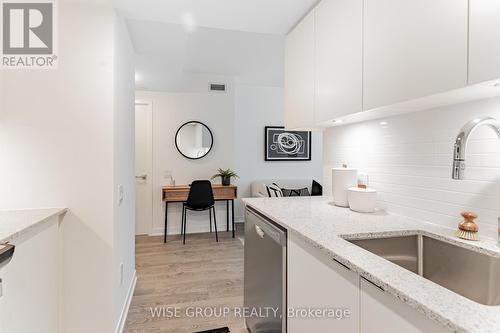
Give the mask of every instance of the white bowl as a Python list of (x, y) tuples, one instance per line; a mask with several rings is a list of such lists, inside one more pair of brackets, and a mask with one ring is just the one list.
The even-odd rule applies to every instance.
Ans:
[(366, 213), (371, 213), (375, 212), (377, 201), (377, 190), (369, 188), (366, 189), (354, 187), (348, 188), (348, 197), (349, 205), (350, 209), (357, 212)]

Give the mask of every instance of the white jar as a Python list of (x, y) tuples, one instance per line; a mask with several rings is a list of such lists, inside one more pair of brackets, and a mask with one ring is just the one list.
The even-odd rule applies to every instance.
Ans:
[(332, 168), (332, 187), (333, 201), (336, 206), (345, 207), (349, 207), (348, 200), (348, 195), (347, 190), (351, 187), (356, 186), (357, 182), (357, 169), (348, 168), (344, 167), (345, 168)]
[(352, 187), (348, 189), (348, 198), (350, 209), (357, 212), (364, 213), (371, 213), (375, 212), (377, 201), (377, 190), (370, 188), (365, 188)]

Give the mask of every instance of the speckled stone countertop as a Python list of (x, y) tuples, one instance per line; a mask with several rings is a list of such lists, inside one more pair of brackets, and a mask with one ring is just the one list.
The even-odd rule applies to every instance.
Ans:
[(345, 240), (344, 238), (370, 238), (418, 234), (428, 235), (476, 251), (500, 257), (500, 248), (495, 241), (486, 239), (476, 242), (461, 240), (453, 236), (454, 230), (410, 218), (382, 212), (371, 214), (362, 214), (353, 212), (348, 209), (333, 206), (331, 197), (296, 197), (294, 198), (254, 198), (242, 199), (245, 203), (323, 251), (326, 255), (339, 261), (428, 317), (457, 332), (482, 332), (487, 333), (500, 332), (500, 306), (488, 306), (477, 303), (451, 291), (361, 248)]
[(4, 210), (0, 210), (0, 243), (8, 242), (29, 232), (38, 226), (49, 222), (54, 217), (64, 214), (67, 210), (62, 208), (51, 208), (49, 209), (38, 209), (16, 210), (8, 211)]

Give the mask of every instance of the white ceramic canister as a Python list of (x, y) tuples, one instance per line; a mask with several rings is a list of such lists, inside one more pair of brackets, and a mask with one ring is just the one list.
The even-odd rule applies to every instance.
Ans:
[(347, 168), (332, 168), (332, 187), (333, 201), (336, 206), (345, 207), (349, 207), (347, 190), (351, 187), (357, 186), (357, 169)]
[(348, 189), (348, 198), (350, 209), (357, 212), (364, 213), (371, 213), (375, 212), (377, 201), (377, 190), (370, 188), (364, 188), (352, 187)]

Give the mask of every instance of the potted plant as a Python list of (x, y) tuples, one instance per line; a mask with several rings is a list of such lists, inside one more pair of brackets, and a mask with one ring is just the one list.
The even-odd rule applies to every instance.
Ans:
[(231, 182), (231, 178), (239, 178), (239, 177), (234, 171), (230, 169), (224, 170), (220, 168), (218, 169), (218, 173), (211, 177), (212, 180), (218, 177), (221, 177), (223, 187), (224, 186), (229, 186)]

